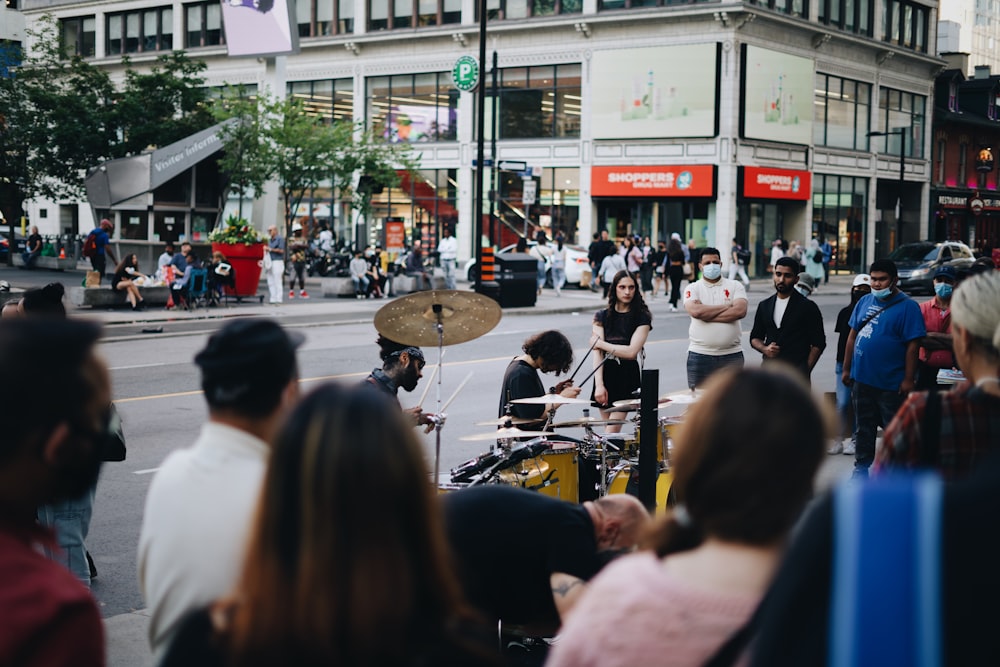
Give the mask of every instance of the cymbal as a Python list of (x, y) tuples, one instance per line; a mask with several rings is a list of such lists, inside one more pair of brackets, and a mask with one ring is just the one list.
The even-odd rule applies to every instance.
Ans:
[(515, 428), (500, 428), (495, 431), (484, 433), (460, 437), (460, 441), (485, 441), (503, 439), (529, 437), (552, 436), (552, 432), (540, 431), (525, 431)]
[[(641, 406), (641, 399), (625, 399), (613, 403), (612, 407), (607, 411), (612, 412), (627, 412), (640, 410)], [(659, 399), (655, 408), (657, 410), (667, 407), (672, 401), (665, 399)]]
[(452, 345), (467, 342), (488, 333), (499, 323), (502, 313), (497, 302), (483, 295), (468, 291), (448, 290), (432, 290), (413, 293), (393, 300), (379, 309), (374, 318), (374, 326), (380, 334), (398, 343), (415, 346), (436, 346), (440, 342), (437, 328), (438, 318), (435, 307), (440, 305), (440, 320), (442, 324), (442, 345)]
[(629, 422), (627, 420), (615, 419), (606, 419), (590, 417), (585, 417), (577, 419), (553, 424), (556, 428), (578, 427), (598, 425), (623, 425)]
[(534, 405), (555, 404), (592, 404), (590, 399), (564, 397), (558, 394), (546, 394), (541, 396), (511, 400), (510, 403), (517, 404), (530, 404)]
[(530, 419), (505, 416), (496, 419), (478, 422), (475, 423), (476, 426), (494, 426), (503, 427), (509, 421), (514, 425), (540, 422), (542, 419)]
[(702, 392), (698, 391), (694, 392), (679, 392), (662, 396), (659, 400), (661, 401), (668, 401), (674, 404), (679, 405), (693, 404), (699, 400), (702, 396)]

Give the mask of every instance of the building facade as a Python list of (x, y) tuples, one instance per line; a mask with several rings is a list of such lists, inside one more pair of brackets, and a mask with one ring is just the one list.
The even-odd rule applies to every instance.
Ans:
[(938, 53), (952, 52), (969, 54), (968, 66), (962, 72), (967, 76), (972, 76), (975, 66), (988, 66), (995, 72), (1000, 71), (1000, 0), (948, 0), (939, 6), (939, 21), (945, 24), (939, 26)]
[[(837, 267), (856, 271), (901, 242), (927, 237), (933, 78), (944, 66), (935, 56), (937, 3), (908, 0), (762, 0), (758, 2), (675, 2), (668, 0), (488, 0), (488, 53), (497, 52), (496, 95), (487, 71), (486, 140), (496, 139), (495, 166), (517, 165), (482, 176), (495, 184), (498, 223), (485, 226), (499, 246), (511, 233), (559, 232), (585, 246), (597, 230), (667, 239), (674, 231), (700, 245), (727, 248), (734, 237), (754, 251), (754, 273), (764, 272), (765, 251), (775, 237), (799, 241), (822, 236), (835, 246)], [(458, 56), (477, 54), (477, 2), (464, 0), (300, 0), (295, 8), (301, 51), (277, 58), (229, 58), (217, 2), (24, 0), (28, 22), (49, 11), (59, 18), (65, 45), (117, 73), (125, 54), (136, 67), (173, 48), (206, 61), (208, 86), (238, 85), (299, 96), (325, 117), (366, 123), (387, 141), (412, 143), (419, 154), (420, 172), (375, 196), (369, 221), (354, 220), (326, 191), (311, 193), (298, 213), (332, 222), (341, 237), (378, 243), (387, 221), (403, 221), (409, 238), (434, 244), (443, 225), (455, 225), (463, 257), (473, 254), (476, 95), (454, 89), (450, 72)], [(265, 193), (254, 212), (261, 225), (278, 217), (276, 193)], [(194, 202), (183, 223), (189, 239), (204, 232), (191, 228)], [(150, 209), (147, 241), (158, 243)]]

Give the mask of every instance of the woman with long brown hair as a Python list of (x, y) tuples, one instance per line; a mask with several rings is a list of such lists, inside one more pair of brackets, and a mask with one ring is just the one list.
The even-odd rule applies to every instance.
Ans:
[(373, 389), (327, 384), (308, 395), (290, 416), (275, 442), (240, 583), (231, 597), (189, 617), (176, 637), (163, 666), (224, 665), (243, 667), (271, 665), (330, 666), (468, 665), (490, 663), (490, 656), (467, 638), (478, 630), (465, 610), (450, 562), (437, 503), (418, 441), (394, 404)]
[(676, 667), (702, 666), (750, 620), (772, 579), (784, 549), (786, 536), (812, 493), (813, 479), (824, 453), (824, 419), (802, 379), (789, 370), (772, 367), (766, 370), (721, 371), (708, 382), (703, 398), (690, 409), (673, 447), (673, 488), (679, 504), (655, 527), (648, 544), (653, 550), (619, 559), (594, 579), (565, 625), (546, 667), (620, 666), (666, 664)]

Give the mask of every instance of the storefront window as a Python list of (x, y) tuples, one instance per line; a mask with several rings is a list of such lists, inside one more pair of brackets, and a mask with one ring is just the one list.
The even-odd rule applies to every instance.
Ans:
[[(580, 243), (576, 233), (579, 216), (579, 168), (550, 168), (536, 169), (529, 179), (519, 173), (504, 171), (498, 173), (497, 228), (493, 233), (494, 239), (510, 239), (512, 233), (533, 237), (539, 231), (544, 231), (549, 238), (554, 238), (557, 232), (562, 231), (566, 243)], [(534, 180), (536, 193), (534, 202), (526, 202), (524, 196), (525, 182)], [(589, 238), (583, 244), (589, 243)]]
[(440, 141), (452, 141), (456, 139), (459, 92), (452, 87), (450, 73), (425, 73), (413, 75), (402, 75), (370, 78), (366, 80), (368, 106), (367, 111), (368, 125), (376, 134), (393, 143), (410, 143)]
[(118, 225), (120, 238), (124, 240), (148, 240), (148, 219), (146, 211), (120, 211), (119, 216), (120, 224)]
[(301, 81), (291, 82), (287, 85), (287, 94), (303, 101), (308, 111), (327, 120), (353, 122), (353, 80), (349, 79)]
[(861, 273), (864, 269), (868, 189), (868, 179), (842, 176), (815, 174), (814, 178), (813, 199), (813, 234), (829, 242), (834, 249), (834, 257), (830, 268)]
[[(499, 139), (562, 137), (578, 137), (580, 133), (581, 95), (581, 69), (579, 64), (502, 69), (499, 73), (498, 81), (499, 91)], [(492, 99), (488, 95), (486, 103), (489, 107), (492, 103)]]
[(417, 240), (421, 241), (425, 251), (434, 251), (444, 226), (456, 227), (458, 222), (457, 197), (457, 169), (441, 169), (437, 170), (421, 170), (413, 174), (399, 171), (400, 183), (394, 188), (386, 188), (381, 194), (373, 196), (371, 216), (368, 225), (367, 245), (384, 244), (384, 224), (386, 220), (402, 220), (405, 226), (408, 245)]
[(870, 141), (866, 135), (869, 125), (871, 85), (824, 74), (816, 74), (815, 101), (814, 141), (816, 145), (867, 151)]
[(906, 156), (912, 158), (924, 158), (924, 129), (926, 97), (893, 89), (882, 87), (879, 92), (878, 131), (894, 133), (883, 137), (878, 137), (873, 144), (873, 149), (879, 152), (899, 156), (901, 136), (898, 132), (900, 128), (905, 128)]

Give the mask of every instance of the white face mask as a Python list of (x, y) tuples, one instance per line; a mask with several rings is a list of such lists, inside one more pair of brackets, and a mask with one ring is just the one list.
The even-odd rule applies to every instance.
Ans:
[(795, 285), (795, 289), (803, 296), (808, 298), (812, 293), (806, 288), (800, 285)]
[(722, 269), (721, 264), (707, 264), (702, 269), (704, 277), (709, 280), (715, 280), (721, 277)]

